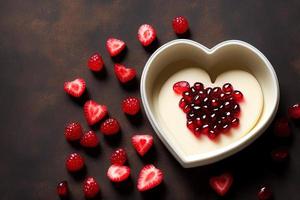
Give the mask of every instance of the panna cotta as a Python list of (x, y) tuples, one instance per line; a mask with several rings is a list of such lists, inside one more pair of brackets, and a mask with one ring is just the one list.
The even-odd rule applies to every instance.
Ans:
[[(212, 81), (208, 73), (202, 69), (197, 67), (187, 67), (179, 70), (167, 77), (162, 82), (158, 81), (158, 87), (154, 90), (153, 99), (153, 104), (160, 126), (164, 131), (171, 142), (177, 144), (182, 151), (187, 156), (192, 156), (222, 148), (236, 141), (248, 133), (257, 123), (261, 115), (263, 108), (263, 94), (259, 83), (253, 75), (243, 70), (231, 70), (222, 73)], [(238, 126), (230, 128), (226, 132), (218, 134), (216, 138), (212, 139), (203, 134), (195, 136), (187, 126), (187, 114), (180, 108), (179, 103), (182, 97), (182, 95), (174, 93), (173, 85), (180, 81), (186, 81), (192, 86), (195, 82), (200, 82), (207, 88), (222, 87), (225, 83), (231, 83), (235, 90), (240, 91), (243, 96), (243, 100), (238, 103), (240, 111), (238, 116), (239, 124)]]

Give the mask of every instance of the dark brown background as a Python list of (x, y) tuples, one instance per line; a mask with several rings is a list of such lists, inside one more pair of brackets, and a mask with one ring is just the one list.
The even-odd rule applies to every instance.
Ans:
[[(231, 39), (239, 39), (253, 44), (267, 56), (277, 72), (281, 89), (280, 113), (285, 114), (287, 106), (300, 100), (299, 94), (300, 84), (300, 5), (299, 1), (252, 1), (217, 1), (213, 0), (193, 1), (169, 1), (165, 0), (147, 1), (122, 1), (70, 0), (66, 1), (48, 0), (41, 1), (29, 0), (12, 0), (0, 2), (0, 73), (1, 85), (0, 102), (1, 106), (0, 173), (0, 198), (4, 200), (13, 199), (58, 199), (55, 192), (57, 182), (64, 179), (68, 180), (72, 193), (73, 199), (83, 199), (81, 188), (81, 176), (72, 177), (64, 168), (64, 161), (67, 154), (74, 151), (82, 153), (86, 159), (87, 168), (86, 174), (95, 176), (101, 185), (103, 199), (189, 199), (218, 199), (207, 183), (209, 176), (228, 170), (235, 174), (234, 186), (226, 199), (255, 199), (257, 188), (262, 184), (272, 186), (276, 199), (299, 200), (300, 174), (300, 161), (299, 128), (293, 123), (293, 142), (281, 142), (274, 139), (270, 130), (252, 145), (233, 157), (212, 165), (190, 169), (183, 169), (166, 149), (155, 135), (144, 114), (137, 123), (130, 121), (120, 110), (120, 102), (123, 97), (130, 95), (139, 95), (138, 83), (129, 87), (123, 87), (117, 82), (112, 70), (113, 64), (105, 49), (105, 41), (110, 36), (122, 38), (129, 45), (126, 54), (119, 59), (124, 63), (136, 67), (140, 78), (143, 67), (152, 50), (146, 51), (136, 39), (137, 28), (143, 23), (152, 24), (157, 30), (160, 45), (177, 38), (171, 28), (171, 19), (177, 15), (184, 15), (189, 19), (191, 30), (190, 38), (207, 46), (211, 47), (224, 40)], [(82, 77), (87, 81), (88, 93), (91, 98), (108, 106), (110, 115), (118, 118), (123, 129), (120, 137), (108, 140), (98, 133), (101, 139), (101, 149), (91, 153), (68, 144), (62, 135), (65, 123), (77, 119), (88, 130), (83, 114), (81, 103), (74, 101), (63, 92), (64, 81), (73, 79), (78, 76)], [(129, 155), (129, 163), (132, 169), (132, 180), (121, 186), (116, 186), (110, 183), (105, 174), (109, 164), (107, 159), (114, 148), (120, 146), (125, 147)], [(144, 163), (153, 163), (165, 172), (165, 180), (163, 185), (153, 191), (143, 194), (139, 193), (135, 186), (138, 172)], [(141, 159), (131, 147), (129, 138), (134, 133), (153, 133), (155, 142), (154, 148), (149, 155)], [(99, 75), (92, 74), (86, 67), (87, 56), (98, 50), (103, 55), (106, 65), (106, 71)], [(268, 159), (271, 148), (282, 145), (287, 146), (291, 153), (289, 161), (282, 165), (275, 165)]]

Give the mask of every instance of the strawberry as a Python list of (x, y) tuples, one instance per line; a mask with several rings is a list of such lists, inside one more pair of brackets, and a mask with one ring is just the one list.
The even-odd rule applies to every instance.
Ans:
[(84, 114), (88, 124), (90, 125), (94, 125), (95, 124), (105, 117), (107, 114), (108, 113), (107, 108), (105, 105), (101, 105), (96, 102), (92, 100), (88, 100), (84, 105)]
[(122, 51), (125, 49), (126, 45), (124, 41), (114, 38), (108, 38), (107, 43), (106, 41), (106, 46), (107, 50), (112, 57), (117, 55)]
[(215, 190), (215, 192), (221, 196), (224, 196), (229, 190), (233, 182), (233, 178), (231, 174), (227, 173), (225, 173), (219, 176), (215, 176), (210, 178), (209, 182), (211, 187)]
[(138, 30), (138, 39), (143, 46), (147, 46), (151, 44), (156, 38), (156, 32), (154, 28), (150, 25), (146, 24), (144, 24), (140, 26)]
[(83, 183), (83, 191), (86, 198), (92, 198), (96, 196), (99, 192), (100, 191), (100, 187), (95, 178), (91, 177), (89, 177), (85, 179)]
[(110, 118), (106, 120), (101, 124), (100, 131), (105, 135), (113, 135), (119, 132), (120, 128), (119, 124), (117, 120), (113, 118)]
[(69, 82), (65, 82), (64, 84), (64, 88), (65, 92), (74, 97), (80, 97), (84, 92), (86, 88), (86, 84), (84, 80), (85, 79), (79, 78), (78, 78), (74, 80)]
[(111, 165), (108, 170), (107, 173), (108, 178), (113, 182), (121, 182), (127, 179), (130, 175), (130, 168), (126, 166), (116, 165)]
[(177, 16), (179, 17), (175, 17), (172, 21), (172, 24), (174, 32), (177, 34), (182, 34), (186, 32), (188, 30), (189, 26), (188, 20), (186, 18), (182, 16)]
[(65, 164), (68, 171), (71, 172), (76, 172), (80, 170), (84, 167), (84, 160), (82, 156), (77, 153), (73, 153), (71, 154), (67, 157), (66, 162)]
[(90, 69), (90, 70), (94, 71), (98, 72), (96, 71), (101, 71), (104, 65), (104, 62), (100, 54), (98, 53), (94, 53), (94, 54), (90, 56), (87, 64)]
[(75, 141), (80, 139), (82, 135), (82, 128), (80, 124), (81, 123), (76, 122), (72, 122), (70, 123), (65, 127), (65, 131), (64, 133), (66, 140), (71, 141)]
[(89, 131), (85, 133), (82, 137), (80, 141), (80, 144), (84, 147), (88, 148), (92, 148), (98, 146), (99, 142), (99, 140), (95, 132), (93, 131)]
[(111, 160), (111, 164), (122, 165), (126, 162), (127, 158), (127, 156), (126, 151), (122, 148), (120, 148), (118, 149), (112, 153), (110, 160)]
[(153, 143), (153, 137), (150, 135), (134, 135), (131, 139), (132, 144), (133, 146), (139, 154), (139, 155), (144, 156), (149, 150), (152, 147)]
[(129, 97), (127, 98), (122, 101), (122, 105), (121, 105), (123, 112), (129, 115), (136, 115), (140, 110), (140, 102), (138, 98), (134, 97)]
[(121, 83), (126, 83), (132, 80), (136, 77), (136, 70), (133, 68), (126, 67), (123, 65), (119, 64), (115, 64), (114, 67), (114, 71), (116, 76)]
[(159, 169), (157, 169), (154, 165), (150, 164), (143, 167), (139, 174), (137, 186), (138, 190), (142, 192), (153, 188), (159, 185), (163, 180), (163, 172)]

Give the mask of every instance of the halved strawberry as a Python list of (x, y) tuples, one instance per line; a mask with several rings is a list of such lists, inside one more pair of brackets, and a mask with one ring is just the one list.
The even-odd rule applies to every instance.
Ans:
[(120, 82), (125, 83), (126, 83), (131, 80), (135, 78), (136, 74), (136, 70), (133, 68), (126, 67), (123, 65), (119, 64), (115, 64), (114, 69), (116, 75)]
[(144, 156), (149, 150), (152, 147), (153, 143), (153, 137), (150, 135), (134, 135), (131, 139), (132, 144), (138, 153), (142, 156)]
[(144, 24), (140, 26), (138, 32), (138, 39), (143, 46), (147, 46), (151, 44), (156, 38), (156, 33), (155, 29), (150, 25), (148, 24)]
[(113, 182), (121, 182), (127, 179), (130, 175), (130, 168), (126, 166), (115, 165), (111, 165), (108, 170), (107, 173), (108, 178)]
[(210, 178), (209, 182), (211, 187), (213, 188), (215, 192), (221, 196), (224, 196), (229, 190), (233, 182), (233, 178), (231, 174), (229, 173), (225, 173), (219, 176), (215, 176)]
[(154, 165), (150, 164), (145, 166), (144, 166), (141, 171), (140, 171), (138, 180), (137, 187), (139, 191), (145, 191), (153, 188), (159, 185), (163, 180), (163, 172), (159, 169), (157, 169)]
[(64, 84), (64, 88), (65, 92), (66, 92), (70, 95), (74, 97), (80, 97), (84, 92), (86, 88), (86, 84), (84, 80), (85, 79), (79, 78), (78, 78), (74, 80), (69, 82), (65, 82)]
[(88, 100), (84, 105), (84, 114), (88, 124), (90, 125), (94, 125), (95, 124), (105, 117), (107, 114), (108, 113), (107, 108), (105, 105), (101, 105), (96, 102), (92, 100)]
[(114, 38), (108, 38), (107, 43), (106, 41), (106, 46), (107, 50), (112, 57), (118, 55), (121, 51), (125, 49), (126, 45), (124, 41)]

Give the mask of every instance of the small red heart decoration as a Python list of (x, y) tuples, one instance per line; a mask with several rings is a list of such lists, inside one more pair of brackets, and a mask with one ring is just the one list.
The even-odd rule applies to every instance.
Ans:
[(217, 193), (221, 196), (224, 196), (229, 190), (233, 182), (233, 178), (231, 174), (229, 173), (224, 173), (223, 175), (211, 177), (209, 181), (210, 185), (214, 190)]

